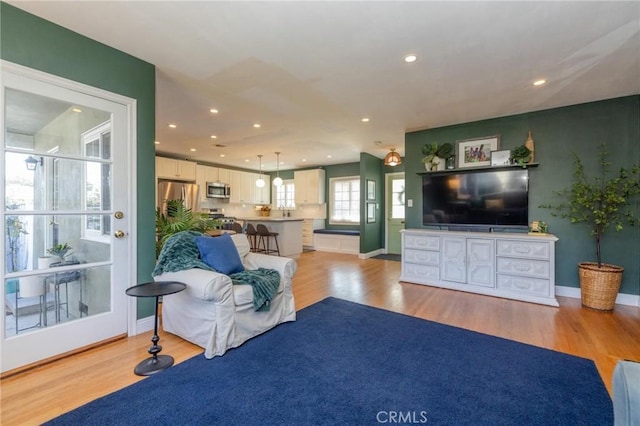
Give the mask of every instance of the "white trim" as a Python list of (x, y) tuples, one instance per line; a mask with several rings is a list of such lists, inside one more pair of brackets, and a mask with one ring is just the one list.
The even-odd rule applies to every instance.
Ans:
[[(128, 334), (131, 336), (144, 333), (149, 331), (153, 331), (155, 326), (155, 314), (147, 317), (137, 320), (135, 326), (136, 334)], [(134, 299), (136, 298), (131, 298)]]
[[(128, 191), (129, 217), (128, 225), (130, 232), (128, 239), (130, 260), (129, 281), (132, 285), (137, 284), (137, 271), (138, 267), (137, 254), (137, 238), (138, 234), (137, 227), (137, 190), (132, 191)], [(129, 157), (130, 161), (127, 179), (130, 184), (130, 188), (137, 188), (137, 100), (133, 99), (127, 105), (128, 122), (129, 126), (127, 130), (130, 143), (129, 150)], [(136, 322), (137, 318), (137, 308), (136, 297), (129, 297), (127, 329), (129, 335), (134, 335), (137, 330)], [(156, 184), (154, 179), (154, 189)]]
[[(627, 294), (623, 293), (618, 293), (615, 304), (618, 304), (627, 306), (640, 307), (640, 295)], [(556, 296), (566, 297), (580, 299), (581, 297), (581, 292), (580, 288), (575, 287), (563, 286), (555, 286)]]
[(386, 250), (382, 249), (378, 249), (367, 253), (359, 253), (358, 257), (360, 258), (358, 259), (366, 259), (377, 256), (378, 255), (387, 253), (386, 252)]

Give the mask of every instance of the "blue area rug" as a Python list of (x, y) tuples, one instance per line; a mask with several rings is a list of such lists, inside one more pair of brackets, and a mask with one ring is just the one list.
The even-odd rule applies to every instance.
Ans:
[(328, 298), (299, 312), (297, 322), (283, 324), (212, 361), (198, 356), (55, 419), (49, 424), (80, 425), (264, 425), (346, 424), (351, 425), (387, 423), (451, 425), (613, 425), (613, 409), (609, 395), (592, 361), (540, 348), (332, 298)]

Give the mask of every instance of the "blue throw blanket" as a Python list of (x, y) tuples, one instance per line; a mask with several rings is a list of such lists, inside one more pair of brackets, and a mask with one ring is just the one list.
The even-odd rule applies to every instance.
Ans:
[(275, 297), (280, 281), (280, 274), (276, 270), (261, 268), (257, 270), (247, 270), (229, 275), (234, 285), (248, 285), (252, 286), (253, 292), (253, 303), (254, 311), (261, 312), (270, 310), (270, 301)]
[(195, 241), (195, 238), (204, 234), (194, 231), (183, 231), (175, 234), (168, 238), (163, 247), (158, 258), (156, 265), (152, 273), (153, 278), (166, 272), (175, 272), (188, 269), (197, 268), (208, 270), (214, 270), (200, 260), (200, 253)]

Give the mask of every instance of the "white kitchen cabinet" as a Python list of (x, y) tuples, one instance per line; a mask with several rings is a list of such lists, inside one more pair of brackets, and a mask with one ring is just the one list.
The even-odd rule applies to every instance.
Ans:
[(247, 204), (270, 204), (270, 179), (269, 175), (262, 174), (262, 178), (265, 182), (265, 186), (261, 188), (256, 187), (256, 180), (261, 176), (257, 173), (245, 172), (241, 171), (231, 170), (229, 181), (231, 193), (230, 198), (230, 203)]
[(321, 204), (325, 202), (325, 171), (322, 169), (313, 169), (311, 170), (294, 171), (295, 199), (296, 205), (311, 204)]
[(156, 165), (156, 175), (157, 179), (169, 179), (173, 180), (196, 181), (196, 163), (194, 162), (161, 157), (156, 157), (155, 161)]
[[(271, 204), (270, 196), (271, 198), (271, 181), (269, 175), (261, 174), (253, 174), (252, 176), (254, 191), (254, 204)], [(261, 177), (265, 182), (265, 186), (262, 188), (258, 188), (255, 184), (256, 180)]]
[(549, 305), (558, 306), (555, 296), (555, 243), (558, 239), (552, 235), (541, 236), (516, 233), (496, 233), (462, 232), (415, 229), (406, 229), (402, 231), (402, 272), (399, 280), (409, 282), (446, 288)]

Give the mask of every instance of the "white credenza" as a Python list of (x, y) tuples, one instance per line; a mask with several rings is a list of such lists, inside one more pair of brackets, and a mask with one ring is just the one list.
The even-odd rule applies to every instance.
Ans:
[(401, 281), (427, 285), (555, 306), (559, 306), (555, 296), (555, 242), (559, 239), (552, 235), (531, 235), (520, 233), (459, 232), (415, 229), (406, 229), (402, 231), (402, 266)]

